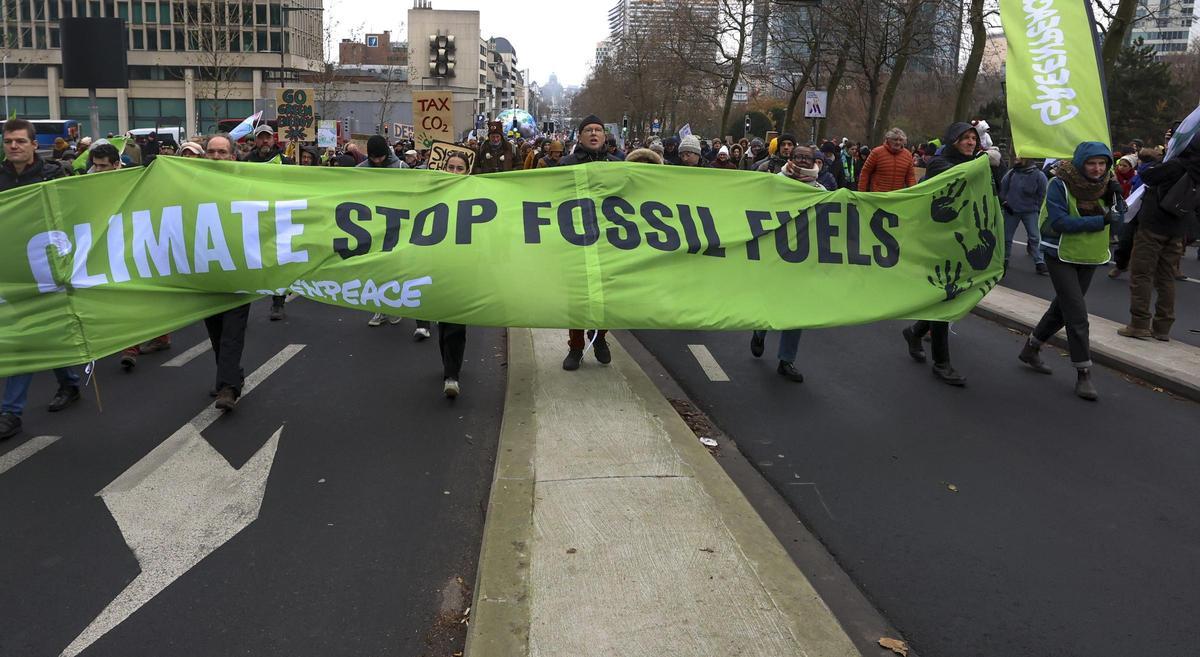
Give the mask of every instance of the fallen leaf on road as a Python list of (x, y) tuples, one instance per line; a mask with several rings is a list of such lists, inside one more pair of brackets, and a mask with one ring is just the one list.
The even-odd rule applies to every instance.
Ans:
[(706, 547), (704, 548), (700, 548), (700, 551), (708, 553), (715, 553), (715, 550), (711, 548)]
[(568, 554), (576, 554), (578, 549), (574, 548), (570, 548), (566, 550), (567, 555)]
[(908, 647), (905, 641), (886, 637), (881, 637), (878, 642), (880, 646), (886, 648), (903, 657), (907, 657), (908, 653)]
[(952, 483), (947, 485), (947, 489), (952, 492), (958, 492), (958, 488), (954, 483), (953, 485)]
[(706, 447), (711, 448), (716, 448), (718, 445), (717, 441), (711, 438), (707, 437), (700, 437), (699, 439), (702, 444)]

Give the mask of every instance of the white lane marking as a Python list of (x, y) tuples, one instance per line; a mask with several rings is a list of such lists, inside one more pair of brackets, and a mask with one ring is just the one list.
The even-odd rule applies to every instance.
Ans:
[[(127, 618), (169, 585), (255, 520), (259, 515), (266, 486), (283, 428), (279, 428), (259, 451), (239, 470), (235, 470), (201, 435), (189, 422), (164, 442), (172, 451), (166, 460), (154, 464), (153, 470), (127, 490), (104, 489), (100, 494), (138, 561), (141, 571), (60, 655), (74, 657)], [(141, 466), (141, 461), (130, 470)]]
[(194, 346), (161, 365), (163, 367), (182, 367), (201, 355), (211, 350), (211, 342), (206, 340)]
[(730, 381), (729, 377), (719, 365), (714, 357), (705, 345), (693, 344), (689, 344), (688, 347), (709, 379), (714, 382), (726, 382)]
[[(99, 492), (119, 527), (126, 542), (138, 561), (141, 572), (60, 655), (74, 657), (124, 620), (257, 518), (283, 427), (239, 470), (235, 470), (200, 434), (222, 414), (211, 404)], [(243, 386), (242, 397), (250, 393), (307, 345), (291, 343), (253, 372)]]
[(29, 440), (10, 451), (0, 456), (0, 474), (4, 473), (22, 462), (42, 449), (52, 444), (61, 438), (58, 436), (39, 436)]

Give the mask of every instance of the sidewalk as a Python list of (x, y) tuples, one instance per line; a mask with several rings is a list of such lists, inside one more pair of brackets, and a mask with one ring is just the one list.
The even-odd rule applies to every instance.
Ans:
[[(1175, 340), (1168, 342), (1133, 339), (1120, 336), (1115, 332), (1124, 325), (1090, 314), (1090, 343), (1093, 361), (1136, 376), (1146, 381), (1189, 399), (1200, 401), (1200, 348)], [(1031, 331), (1049, 306), (1047, 300), (997, 285), (974, 310), (977, 315), (1019, 330)], [(1064, 335), (1062, 331), (1051, 340), (1057, 345), (1066, 346)]]
[(509, 377), (506, 404), (467, 640), (466, 657), (613, 657), (794, 657), (847, 657), (859, 654), (834, 617), (755, 511), (626, 351), (610, 336), (614, 363), (606, 367), (597, 364), (589, 351), (579, 372), (564, 372), (560, 365), (566, 349), (565, 330), (509, 330)]

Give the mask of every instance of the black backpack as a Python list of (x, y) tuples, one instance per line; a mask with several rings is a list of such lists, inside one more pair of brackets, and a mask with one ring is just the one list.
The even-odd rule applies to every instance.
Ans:
[(1187, 219), (1193, 216), (1200, 205), (1200, 184), (1186, 172), (1169, 188), (1160, 192), (1159, 205), (1163, 212), (1180, 219)]

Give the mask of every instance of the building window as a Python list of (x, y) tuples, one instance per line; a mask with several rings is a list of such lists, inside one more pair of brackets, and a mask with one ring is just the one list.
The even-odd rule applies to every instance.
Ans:
[(159, 45), (162, 50), (172, 50), (171, 30), (163, 30), (159, 30)]
[(217, 122), (224, 119), (235, 119), (240, 120), (254, 113), (252, 100), (225, 100), (197, 99), (196, 104), (197, 114), (200, 125), (201, 131), (209, 135), (217, 130)]
[(144, 127), (152, 128), (182, 126), (185, 121), (185, 102), (181, 99), (129, 99), (129, 118), (131, 126), (135, 128)]
[(133, 38), (132, 49), (137, 50), (145, 50), (145, 39), (143, 30), (139, 29), (135, 29), (132, 34)]
[(267, 9), (266, 5), (260, 4), (255, 4), (255, 23), (258, 25), (266, 25), (268, 21), (267, 18)]
[(259, 52), (269, 52), (267, 32), (265, 30), (261, 30), (256, 33), (256, 50)]
[(50, 28), (50, 48), (61, 48), (60, 39), (60, 34), (58, 28)]
[[(92, 134), (90, 119), (89, 98), (61, 98), (62, 119), (74, 119), (80, 123), (80, 134), (87, 135)], [(116, 98), (98, 98), (97, 103), (99, 111), (99, 134), (104, 135), (118, 132), (118, 123), (117, 102)]]
[(157, 3), (152, 2), (145, 5), (145, 14), (146, 22), (153, 23), (157, 23)]
[(159, 9), (160, 23), (169, 24), (172, 22), (172, 17), (169, 2), (159, 2)]
[(173, 43), (175, 51), (184, 51), (185, 47), (184, 30), (181, 28), (175, 28), (173, 31)]
[(157, 51), (159, 47), (158, 40), (158, 32), (153, 29), (148, 29), (146, 32), (146, 49), (152, 51)]
[(41, 118), (49, 118), (49, 105), (48, 98), (44, 97), (36, 97), (8, 96), (8, 106), (9, 112), (14, 114), (19, 117), (34, 119)]

